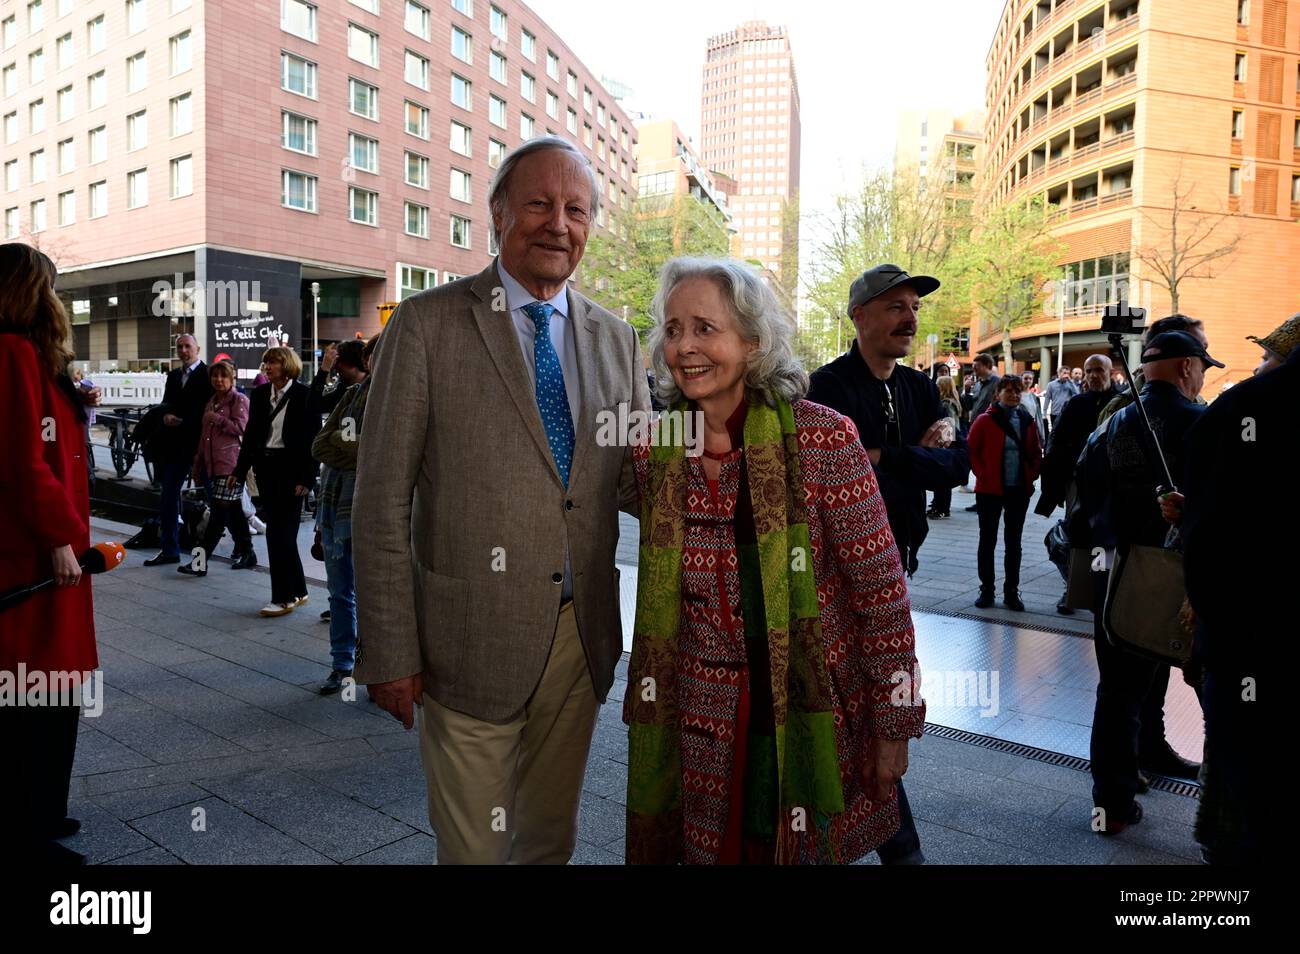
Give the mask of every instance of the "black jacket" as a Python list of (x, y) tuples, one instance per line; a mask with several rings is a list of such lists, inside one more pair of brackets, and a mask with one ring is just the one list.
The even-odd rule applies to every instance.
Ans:
[(348, 386), (340, 380), (332, 391), (326, 394), (324, 390), (333, 373), (318, 370), (312, 382), (310, 390), (309, 405), (313, 412), (323, 417), (329, 415), (338, 404)]
[(1047, 517), (1059, 506), (1064, 504), (1069, 484), (1073, 477), (1076, 465), (1090, 435), (1096, 429), (1100, 413), (1117, 393), (1113, 388), (1098, 392), (1084, 392), (1070, 399), (1064, 406), (1056, 424), (1049, 437), (1041, 473), (1041, 493), (1034, 512)]
[(1284, 366), (1234, 386), (1210, 405), (1188, 432), (1182, 490), (1186, 497), (1182, 525), (1187, 594), (1197, 617), (1196, 651), (1209, 669), (1230, 675), (1257, 674), (1266, 657), (1277, 662), (1286, 631), (1294, 632), (1292, 595), (1297, 582), (1294, 561), (1296, 518), (1289, 485), (1300, 470), (1300, 452), (1297, 448), (1294, 405), (1300, 382), (1300, 349), (1295, 349)]
[(886, 441), (887, 423), (884, 399), (885, 383), (876, 378), (861, 357), (855, 340), (848, 351), (812, 374), (808, 399), (836, 410), (853, 420), (865, 448), (881, 448), (881, 461), (874, 468), (905, 570), (910, 574), (918, 567), (917, 554), (928, 533), (925, 490), (946, 490), (965, 483), (969, 474), (969, 455), (964, 441), (958, 436), (950, 448), (922, 448), (916, 445), (932, 423), (948, 416), (935, 384), (923, 373), (896, 364), (888, 383), (894, 388), (901, 446), (890, 446)]
[(194, 458), (200, 438), (205, 407), (213, 393), (207, 364), (200, 361), (182, 387), (183, 368), (174, 369), (167, 374), (162, 405), (164, 414), (173, 414), (182, 419), (182, 424), (175, 426), (160, 425), (152, 436), (152, 459), (162, 462), (183, 463), (189, 464)]
[[(1126, 406), (1111, 417), (1105, 428), (1090, 437), (1076, 471), (1080, 506), (1092, 528), (1091, 545), (1126, 550), (1132, 544), (1163, 547), (1170, 528), (1161, 515), (1157, 492), (1167, 481), (1150, 434), (1136, 403)], [(1139, 393), (1176, 486), (1181, 488), (1186, 471), (1185, 439), (1193, 424), (1203, 415), (1207, 407), (1186, 399), (1170, 382), (1149, 381)], [(1071, 541), (1079, 545), (1071, 526)]]
[[(311, 452), (313, 441), (321, 426), (319, 414), (312, 412), (309, 387), (294, 380), (289, 386), (286, 398), (288, 404), (280, 413), (284, 417), (282, 433), (291, 466), (299, 484), (310, 487), (317, 477), (318, 465)], [(246, 428), (235, 473), (237, 479), (243, 482), (249, 469), (256, 469), (263, 458), (270, 427), (270, 399), (272, 385), (268, 383), (254, 389), (250, 397), (249, 421)]]
[(979, 385), (973, 394), (964, 395), (962, 400), (963, 406), (968, 412), (968, 421), (972, 423), (992, 404), (995, 398), (1000, 378), (997, 374), (992, 375)]

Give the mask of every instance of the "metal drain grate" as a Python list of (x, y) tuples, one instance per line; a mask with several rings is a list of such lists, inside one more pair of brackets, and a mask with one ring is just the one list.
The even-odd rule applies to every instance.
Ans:
[[(926, 722), (924, 734), (993, 750), (1086, 773), (1090, 771), (1090, 760), (978, 734), (965, 730)], [(1199, 798), (1200, 785), (1157, 775), (1150, 777), (1150, 789), (1184, 797)]]
[(986, 623), (1000, 624), (1028, 630), (1050, 634), (1070, 636), (1090, 640), (1094, 638), (1092, 633), (1082, 633), (1071, 629), (1026, 623), (1023, 619), (1007, 619), (992, 617), (988, 617), (972, 613), (929, 609), (922, 606), (916, 606), (915, 611), (929, 615)]

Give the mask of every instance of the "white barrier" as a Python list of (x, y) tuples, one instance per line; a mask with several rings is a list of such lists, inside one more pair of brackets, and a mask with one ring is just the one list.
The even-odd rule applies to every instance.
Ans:
[(101, 408), (122, 407), (148, 407), (162, 402), (165, 388), (166, 374), (159, 372), (94, 372), (86, 377), (102, 390)]

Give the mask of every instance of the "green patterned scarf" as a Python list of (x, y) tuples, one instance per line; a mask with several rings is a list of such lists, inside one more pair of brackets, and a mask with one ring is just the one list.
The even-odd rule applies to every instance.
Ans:
[[(742, 592), (760, 593), (766, 621), (774, 709), (776, 774), (772, 783), (780, 789), (757, 803), (780, 806), (770, 823), (776, 834), (776, 863), (835, 863), (840, 861), (844, 804), (828, 673), (824, 655), (808, 523), (798, 460), (798, 441), (791, 405), (782, 401), (775, 408), (751, 398), (744, 424), (743, 443), (756, 540), (754, 560), (741, 555)], [(637, 607), (628, 682), (629, 759), (627, 851), (628, 863), (676, 863), (682, 859), (682, 774), (675, 672), (681, 608), (681, 580), (688, 476), (684, 445), (652, 446), (641, 510)], [(686, 414), (689, 405), (683, 401), (674, 410)], [(756, 570), (760, 579), (745, 579)]]

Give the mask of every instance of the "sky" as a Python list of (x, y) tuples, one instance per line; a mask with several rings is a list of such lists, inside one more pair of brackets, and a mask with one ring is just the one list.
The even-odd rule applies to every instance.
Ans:
[(595, 75), (617, 80), (632, 88), (636, 107), (661, 118), (672, 118), (699, 145), (700, 84), (707, 37), (754, 19), (788, 27), (801, 97), (802, 140), (801, 211), (806, 219), (830, 208), (835, 194), (854, 188), (865, 164), (873, 168), (892, 164), (899, 109), (943, 108), (959, 114), (984, 104), (985, 60), (1005, 0), (660, 0), (594, 4), (587, 0), (527, 0), (531, 8), (560, 36)]

